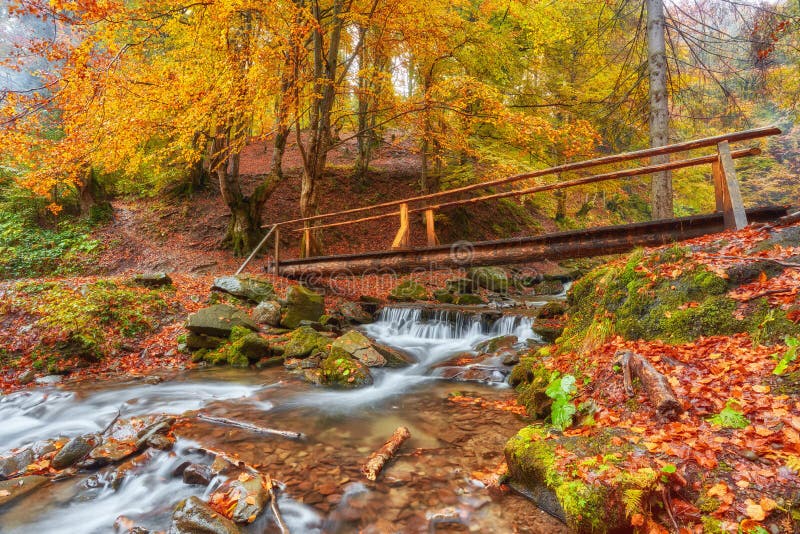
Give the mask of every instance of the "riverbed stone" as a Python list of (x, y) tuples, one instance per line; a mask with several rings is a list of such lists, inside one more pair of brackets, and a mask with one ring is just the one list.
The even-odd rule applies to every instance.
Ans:
[(232, 521), (214, 511), (210, 506), (197, 497), (193, 496), (180, 502), (174, 512), (168, 534), (237, 534), (241, 532), (238, 526)]
[(211, 467), (203, 464), (190, 464), (183, 469), (182, 478), (185, 484), (207, 486), (214, 477), (214, 473), (212, 472)]
[(273, 327), (277, 327), (280, 325), (281, 317), (281, 304), (274, 300), (267, 300), (259, 303), (255, 308), (252, 313), (253, 320), (257, 323), (262, 324), (266, 324)]
[(301, 321), (305, 320), (318, 322), (320, 318), (324, 313), (324, 300), (323, 296), (301, 285), (295, 285), (288, 288), (286, 296), (286, 302), (281, 320), (281, 326), (294, 329), (300, 326)]
[(56, 469), (63, 469), (73, 465), (88, 455), (96, 445), (96, 436), (78, 436), (67, 442), (55, 456), (50, 463)]
[(389, 299), (394, 301), (407, 302), (422, 300), (428, 300), (428, 292), (424, 286), (413, 280), (405, 280), (396, 286), (389, 295)]
[(381, 367), (387, 364), (386, 358), (372, 346), (371, 340), (361, 333), (355, 330), (351, 330), (342, 336), (333, 341), (332, 348), (338, 348), (355, 358), (368, 367)]
[(372, 347), (377, 351), (385, 358), (387, 367), (404, 367), (416, 363), (416, 361), (414, 357), (403, 351), (389, 346), (372, 341)]
[(149, 288), (157, 288), (171, 285), (173, 282), (170, 276), (164, 272), (154, 272), (152, 273), (142, 273), (134, 275), (132, 280), (134, 284)]
[(230, 484), (230, 494), (236, 502), (236, 506), (232, 512), (231, 519), (238, 523), (252, 523), (263, 510), (269, 499), (269, 495), (266, 489), (268, 482), (262, 475), (255, 476), (250, 474), (251, 478), (245, 480), (241, 477)]
[(94, 460), (93, 465), (95, 467), (119, 462), (136, 453), (139, 449), (135, 440), (118, 440), (113, 438), (109, 438), (103, 443), (91, 451), (89, 455), (89, 460)]
[(258, 328), (254, 321), (244, 312), (233, 306), (222, 304), (218, 304), (200, 310), (195, 313), (189, 315), (187, 323), (187, 329), (191, 332), (208, 336), (227, 338), (233, 329), (237, 325), (257, 332)]
[(245, 275), (222, 276), (215, 279), (211, 289), (227, 293), (241, 299), (257, 303), (275, 298), (274, 286), (271, 282), (253, 276)]
[(367, 324), (373, 322), (373, 315), (367, 312), (361, 304), (351, 301), (343, 301), (337, 306), (337, 310), (346, 321), (350, 323), (361, 324)]
[(327, 353), (331, 340), (327, 337), (321, 334), (312, 328), (307, 326), (303, 326), (293, 331), (290, 335), (290, 340), (285, 346), (283, 355), (285, 359), (304, 358), (318, 352)]
[(34, 461), (34, 453), (29, 447), (12, 455), (4, 458), (0, 458), (0, 480), (8, 478), (15, 474), (24, 470), (28, 465)]
[(505, 335), (492, 338), (479, 343), (476, 347), (476, 351), (493, 354), (502, 348), (509, 348), (514, 346), (518, 341), (517, 335)]
[(0, 481), (0, 507), (35, 490), (49, 481), (47, 477), (35, 475), (31, 475), (4, 481)]
[(351, 389), (373, 384), (373, 380), (369, 368), (338, 347), (332, 349), (329, 356), (321, 362), (321, 380), (323, 384), (337, 387)]
[(186, 347), (191, 350), (208, 349), (215, 349), (220, 347), (225, 341), (225, 339), (220, 337), (207, 336), (202, 334), (198, 334), (194, 332), (189, 332), (186, 337)]
[(473, 267), (468, 270), (467, 277), (473, 282), (474, 286), (483, 288), (500, 293), (507, 293), (509, 285), (508, 275), (505, 270), (499, 267)]

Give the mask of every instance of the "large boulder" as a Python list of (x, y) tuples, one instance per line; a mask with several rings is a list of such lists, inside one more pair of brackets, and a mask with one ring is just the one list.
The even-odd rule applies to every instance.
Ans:
[(480, 352), (492, 354), (504, 348), (511, 348), (519, 341), (516, 335), (505, 335), (504, 336), (500, 336), (483, 341), (476, 346), (476, 350)]
[(381, 367), (386, 365), (387, 361), (385, 357), (373, 347), (372, 341), (360, 332), (352, 330), (332, 342), (332, 348), (340, 349), (359, 361), (368, 367)]
[(218, 513), (196, 496), (192, 496), (179, 503), (174, 512), (168, 534), (240, 534), (240, 530), (234, 522)]
[(323, 296), (309, 289), (299, 285), (289, 287), (287, 291), (286, 302), (284, 309), (285, 311), (281, 319), (281, 325), (287, 328), (297, 328), (303, 320), (318, 322), (320, 318), (324, 313), (324, 300)]
[(270, 326), (276, 327), (280, 325), (281, 317), (281, 304), (274, 300), (270, 300), (266, 301), (261, 301), (252, 312), (252, 316), (255, 322), (261, 324), (266, 324)]
[(96, 436), (90, 435), (85, 436), (80, 436), (73, 438), (63, 446), (51, 461), (52, 467), (56, 469), (63, 469), (69, 467), (81, 460), (88, 455), (97, 444), (97, 440)]
[(305, 358), (317, 352), (327, 353), (332, 340), (318, 332), (311, 327), (307, 326), (303, 326), (293, 331), (290, 335), (289, 341), (285, 346), (283, 355), (285, 359), (298, 358)]
[(232, 306), (224, 304), (218, 304), (198, 311), (189, 315), (187, 323), (187, 329), (191, 332), (208, 336), (217, 337), (228, 337), (235, 326), (247, 328), (254, 331), (259, 330), (254, 321), (244, 312)]
[(361, 304), (350, 301), (343, 301), (337, 306), (337, 310), (349, 323), (365, 324), (373, 322), (373, 318), (372, 314), (367, 312)]
[(255, 277), (243, 275), (234, 275), (216, 278), (212, 287), (213, 290), (218, 290), (229, 294), (241, 299), (251, 301), (256, 303), (275, 298), (274, 286), (270, 282)]
[(337, 347), (331, 350), (330, 355), (321, 362), (320, 371), (321, 369), (320, 379), (322, 384), (343, 388), (351, 389), (373, 384), (373, 379), (368, 368), (358, 360), (352, 357), (343, 350)]
[(389, 299), (394, 301), (409, 302), (419, 300), (428, 300), (429, 297), (426, 288), (414, 280), (406, 280), (396, 286), (389, 295)]
[(172, 284), (172, 280), (169, 275), (163, 272), (156, 272), (152, 273), (142, 273), (133, 276), (133, 283), (148, 288), (154, 288), (168, 286)]
[(454, 293), (459, 293), (463, 294), (468, 293), (472, 293), (474, 290), (474, 286), (472, 278), (452, 278), (454, 279), (449, 279), (445, 282), (445, 286), (448, 291)]
[(226, 341), (224, 338), (208, 336), (191, 332), (190, 331), (186, 337), (186, 347), (191, 350), (208, 349), (212, 350), (218, 348)]
[(474, 286), (483, 288), (500, 293), (507, 293), (509, 285), (508, 275), (504, 269), (497, 267), (473, 267), (468, 270), (467, 276), (472, 282)]

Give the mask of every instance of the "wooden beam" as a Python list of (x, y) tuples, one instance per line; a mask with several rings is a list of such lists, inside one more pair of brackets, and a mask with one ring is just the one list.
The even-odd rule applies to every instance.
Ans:
[(719, 161), (718, 159), (712, 163), (712, 174), (715, 192), (715, 212), (724, 212), (724, 206), (726, 189), (724, 181), (724, 175)]
[(743, 141), (781, 134), (781, 130), (776, 127), (764, 127), (669, 145), (662, 147), (652, 148), (629, 152), (578, 162), (566, 164), (546, 169), (523, 173), (500, 179), (452, 189), (435, 193), (335, 212), (331, 212), (292, 220), (284, 221), (278, 224), (286, 225), (352, 214), (372, 210), (398, 206), (404, 203), (411, 203), (482, 189), (494, 187), (536, 177), (585, 169), (609, 164), (646, 158), (658, 155), (670, 154), (714, 146), (722, 141), (735, 142)]
[(276, 228), (274, 239), (274, 274), (280, 275), (280, 229)]
[(435, 226), (434, 211), (429, 209), (425, 211), (426, 230), (427, 236), (427, 242), (428, 246), (434, 246), (439, 244), (439, 240), (436, 234), (435, 230)]
[(735, 167), (728, 141), (723, 141), (718, 144), (718, 152), (720, 165), (723, 172), (726, 191), (724, 211), (726, 228), (733, 228), (740, 230), (747, 226), (747, 219), (735, 170)]
[(278, 226), (277, 224), (274, 224), (267, 234), (261, 240), (244, 262), (235, 273), (235, 275), (239, 275), (245, 268), (258, 252), (267, 241), (271, 234), (277, 230)]
[(405, 248), (409, 247), (410, 241), (409, 214), (408, 204), (401, 204), (400, 209), (400, 227), (393, 242), (391, 247), (392, 249)]

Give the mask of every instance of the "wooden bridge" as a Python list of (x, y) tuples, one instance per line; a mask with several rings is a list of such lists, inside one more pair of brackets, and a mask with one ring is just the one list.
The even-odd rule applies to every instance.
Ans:
[[(280, 222), (266, 227), (270, 230), (236, 273), (240, 273), (272, 236), (274, 240), (274, 254), (267, 270), (289, 277), (357, 275), (369, 272), (406, 272), (421, 268), (467, 267), (471, 265), (511, 264), (551, 259), (564, 259), (626, 252), (638, 246), (658, 246), (728, 229), (741, 229), (750, 222), (771, 222), (787, 214), (786, 207), (767, 207), (744, 210), (734, 160), (759, 155), (762, 150), (754, 147), (732, 150), (730, 144), (781, 134), (778, 128), (766, 127), (571, 163), (444, 191), (357, 208)], [(434, 216), (436, 211), (448, 208), (613, 180), (629, 179), (658, 172), (694, 167), (709, 164), (714, 185), (716, 210), (712, 214), (492, 241), (440, 244), (436, 234)], [(308, 247), (310, 231), (366, 223), (385, 218), (398, 218), (398, 230), (391, 244), (384, 250), (363, 253), (284, 260), (280, 258), (280, 233), (288, 231), (306, 237), (301, 241)], [(577, 171), (596, 172), (597, 168), (619, 163), (627, 164), (629, 168), (618, 169), (553, 183), (462, 198), (467, 193), (495, 188), (539, 177)], [(426, 227), (427, 247), (410, 248), (410, 214), (423, 213)], [(655, 156), (676, 154), (685, 158), (659, 164), (631, 166), (635, 161)], [(688, 152), (706, 148), (714, 151), (705, 155), (686, 157)]]

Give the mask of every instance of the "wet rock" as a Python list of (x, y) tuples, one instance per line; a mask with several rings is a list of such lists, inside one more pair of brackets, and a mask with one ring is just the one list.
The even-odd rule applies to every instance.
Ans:
[(35, 490), (49, 481), (49, 479), (43, 476), (32, 475), (0, 482), (0, 507)]
[(518, 352), (510, 348), (505, 348), (507, 349), (502, 349), (498, 352), (497, 356), (502, 358), (503, 365), (510, 366), (514, 366), (520, 362), (520, 356)]
[(304, 326), (297, 329), (291, 333), (289, 342), (285, 346), (283, 355), (285, 359), (300, 358), (304, 358), (318, 352), (327, 353), (331, 340), (308, 326)]
[(11, 456), (4, 458), (0, 458), (0, 480), (8, 478), (15, 474), (24, 470), (28, 465), (34, 461), (34, 452), (29, 448), (18, 452)]
[(103, 443), (95, 448), (90, 452), (88, 460), (90, 461), (92, 468), (119, 462), (138, 452), (139, 448), (135, 440), (118, 440), (113, 438), (109, 438)]
[(471, 293), (475, 290), (475, 286), (472, 278), (454, 278), (446, 281), (445, 286), (448, 291), (454, 293), (466, 294)]
[(234, 275), (216, 278), (211, 289), (227, 293), (241, 299), (257, 303), (275, 298), (274, 285), (268, 281), (247, 275)]
[(174, 512), (168, 534), (237, 534), (241, 532), (239, 528), (234, 522), (219, 514), (197, 497), (193, 496), (179, 503)]
[(509, 285), (508, 275), (504, 269), (497, 267), (473, 267), (468, 270), (467, 276), (472, 282), (475, 287), (480, 287), (500, 293), (507, 293)]
[(310, 383), (316, 385), (323, 385), (322, 370), (318, 368), (308, 369), (302, 369), (302, 375), (305, 380)]
[(543, 324), (537, 324), (535, 323), (532, 327), (534, 333), (541, 337), (545, 341), (551, 343), (555, 341), (563, 332), (564, 328), (563, 326), (559, 326)]
[(145, 442), (147, 446), (156, 449), (164, 451), (171, 450), (175, 443), (175, 439), (171, 437), (161, 434), (156, 434), (149, 437)]
[(57, 384), (63, 381), (63, 376), (59, 375), (45, 375), (47, 376), (39, 377), (35, 378), (35, 383), (41, 385), (52, 385)]
[(404, 302), (409, 302), (419, 300), (428, 300), (428, 293), (425, 287), (413, 280), (405, 280), (394, 288), (389, 295), (389, 300)]
[(280, 366), (284, 364), (284, 356), (272, 356), (260, 359), (256, 364), (256, 368), (262, 369)]
[(366, 312), (374, 315), (378, 310), (384, 303), (384, 301), (376, 297), (371, 296), (367, 295), (361, 295), (358, 300), (358, 301), (361, 306)]
[(187, 329), (191, 332), (208, 336), (225, 338), (229, 336), (234, 327), (238, 326), (252, 330), (257, 331), (258, 327), (248, 315), (242, 311), (232, 306), (223, 304), (219, 304), (206, 308), (202, 309), (195, 313), (189, 315), (187, 323)]
[(235, 344), (237, 350), (247, 358), (251, 362), (256, 362), (263, 358), (271, 355), (271, 348), (268, 340), (255, 333), (250, 333), (237, 340)]
[(783, 272), (784, 267), (778, 263), (772, 260), (765, 259), (763, 260), (750, 260), (746, 263), (736, 264), (725, 270), (728, 277), (729, 283), (735, 286), (746, 284), (757, 280), (763, 272), (769, 279)]
[(286, 303), (284, 307), (285, 311), (281, 319), (281, 326), (288, 328), (297, 328), (302, 320), (318, 321), (324, 313), (324, 301), (323, 296), (303, 286), (296, 285), (288, 288), (286, 296)]
[(512, 347), (519, 341), (516, 335), (506, 335), (504, 336), (500, 336), (483, 341), (476, 346), (476, 351), (487, 353), (496, 353), (499, 349)]
[(182, 476), (183, 482), (187, 484), (207, 486), (215, 476), (210, 466), (199, 464), (189, 464), (183, 471)]
[(25, 385), (29, 384), (35, 380), (35, 371), (32, 369), (28, 369), (19, 376), (17, 380), (21, 385)]
[(367, 367), (359, 361), (338, 347), (332, 349), (329, 356), (321, 362), (321, 380), (323, 384), (344, 388), (355, 388), (373, 384), (373, 379)]
[(280, 325), (281, 317), (281, 304), (275, 300), (261, 301), (252, 312), (252, 316), (254, 321), (259, 324), (266, 324), (273, 327), (277, 327)]
[(471, 367), (441, 367), (436, 369), (434, 375), (446, 380), (457, 382), (503, 383), (506, 381), (507, 371), (488, 366), (475, 366)]
[(231, 517), (236, 523), (252, 523), (255, 519), (263, 510), (269, 500), (269, 496), (267, 492), (267, 480), (261, 475), (256, 476), (250, 475), (251, 478), (244, 480), (245, 476), (240, 476), (238, 480), (233, 481), (230, 486), (231, 490), (229, 494), (235, 499), (237, 503)]
[(191, 332), (190, 331), (186, 337), (186, 345), (189, 350), (210, 349), (218, 349), (225, 341), (225, 339), (218, 337), (208, 336)]
[(387, 367), (402, 367), (416, 363), (416, 360), (410, 355), (402, 351), (389, 346), (383, 345), (373, 341), (371, 346), (385, 358)]
[(299, 360), (299, 369), (315, 369), (319, 367), (324, 356), (321, 352), (304, 359)]
[(344, 318), (348, 323), (367, 324), (373, 322), (373, 317), (371, 313), (367, 312), (361, 304), (350, 301), (343, 301), (337, 306), (337, 310)]
[(372, 345), (371, 340), (359, 332), (352, 330), (333, 341), (332, 348), (340, 349), (355, 358), (368, 367), (381, 367), (386, 365), (387, 361)]
[(154, 272), (152, 273), (141, 273), (133, 276), (132, 280), (134, 284), (149, 288), (154, 288), (168, 286), (174, 283), (167, 273), (163, 272)]
[(97, 441), (96, 436), (79, 436), (72, 439), (64, 445), (51, 461), (51, 465), (56, 469), (63, 469), (73, 465), (88, 455), (96, 445)]

